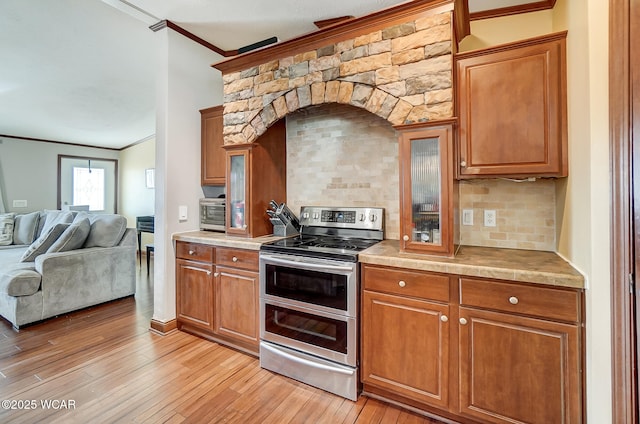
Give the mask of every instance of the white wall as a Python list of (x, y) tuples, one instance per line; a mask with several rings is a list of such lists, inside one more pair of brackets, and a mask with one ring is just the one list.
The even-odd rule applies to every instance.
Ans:
[[(175, 259), (172, 235), (177, 232), (199, 229), (198, 201), (203, 194), (200, 184), (200, 118), (199, 109), (222, 104), (222, 80), (220, 72), (209, 65), (222, 60), (221, 56), (167, 28), (156, 33), (157, 45), (157, 76), (156, 164), (155, 237), (154, 278), (154, 321), (165, 322), (175, 319)], [(178, 221), (178, 205), (185, 205), (188, 209), (188, 220)]]
[[(58, 143), (44, 142), (7, 138), (1, 138), (0, 143), (0, 184), (2, 188), (5, 205), (8, 212), (23, 213), (46, 209), (57, 209), (57, 190), (58, 154), (114, 159), (118, 159), (120, 153), (116, 150), (94, 148)], [(27, 200), (27, 208), (16, 208), (12, 206), (14, 200)]]
[[(145, 169), (155, 168), (155, 138), (139, 143), (120, 151), (120, 172), (121, 176), (120, 185), (121, 204), (120, 213), (126, 217), (130, 227), (135, 226), (136, 216), (143, 216), (154, 215), (155, 205), (155, 189), (147, 188), (145, 184)], [(142, 233), (142, 244), (144, 252), (144, 245), (154, 243), (154, 239), (153, 234)]]

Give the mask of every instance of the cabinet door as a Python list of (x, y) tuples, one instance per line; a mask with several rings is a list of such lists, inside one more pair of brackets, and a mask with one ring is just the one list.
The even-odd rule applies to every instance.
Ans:
[(201, 185), (225, 185), (225, 152), (222, 148), (224, 143), (223, 136), (223, 106), (218, 106), (206, 109), (200, 111), (201, 115)]
[(227, 151), (227, 181), (226, 192), (227, 204), (226, 229), (228, 234), (245, 235), (249, 234), (250, 228), (249, 229), (250, 218), (249, 214), (250, 208), (246, 207), (250, 194), (249, 174), (250, 166), (250, 149), (240, 149)]
[(258, 303), (259, 293), (259, 279), (257, 273), (230, 268), (216, 267), (215, 289), (216, 307), (215, 333), (236, 340), (249, 346), (257, 348), (259, 341), (259, 307)]
[(581, 423), (581, 395), (579, 332), (579, 326), (460, 307), (459, 345), (460, 365), (460, 413), (492, 423), (527, 423), (531, 424), (566, 423)]
[(448, 305), (368, 291), (364, 291), (363, 298), (362, 327), (362, 382), (366, 385), (382, 388), (418, 402), (448, 408), (449, 340)]
[(453, 255), (454, 247), (454, 228), (453, 215), (455, 190), (451, 160), (452, 156), (452, 126), (440, 126), (400, 132), (399, 148), (401, 180), (401, 250), (410, 252)]
[(457, 79), (457, 103), (459, 119), (459, 177), (484, 176), (567, 176), (566, 80), (565, 32), (509, 45), (460, 54), (456, 57)]
[(213, 265), (205, 263), (176, 259), (176, 304), (177, 320), (203, 329), (213, 330), (213, 308), (214, 304), (213, 281)]

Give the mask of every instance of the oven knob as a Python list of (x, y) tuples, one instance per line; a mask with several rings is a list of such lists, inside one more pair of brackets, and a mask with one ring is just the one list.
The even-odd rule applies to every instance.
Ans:
[(310, 213), (306, 212), (302, 214), (302, 216), (304, 219), (308, 219), (309, 218), (309, 214)]
[(375, 222), (377, 218), (376, 215), (372, 214), (370, 216), (370, 220), (371, 222)]
[(318, 218), (319, 220), (320, 215), (319, 217), (319, 213), (315, 212), (313, 215), (313, 219), (317, 220)]
[(399, 281), (398, 285), (401, 287), (405, 287), (406, 285), (405, 281), (401, 281), (403, 280)]
[(365, 214), (360, 214), (359, 222), (360, 221), (365, 221)]

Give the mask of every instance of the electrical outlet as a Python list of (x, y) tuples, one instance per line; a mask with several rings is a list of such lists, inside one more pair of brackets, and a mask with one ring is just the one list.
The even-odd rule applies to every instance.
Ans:
[(468, 226), (472, 226), (473, 224), (473, 209), (463, 209), (462, 220), (462, 225)]
[(13, 200), (13, 207), (18, 208), (26, 208), (28, 204), (27, 200)]
[(494, 210), (484, 210), (484, 226), (489, 227), (495, 227), (496, 225), (496, 211)]

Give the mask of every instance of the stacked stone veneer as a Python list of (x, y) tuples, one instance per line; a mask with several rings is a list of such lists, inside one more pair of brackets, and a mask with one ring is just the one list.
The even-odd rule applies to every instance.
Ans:
[(329, 103), (349, 104), (366, 110), (385, 119), (393, 125), (407, 124), (453, 117), (452, 58), (452, 38), (451, 11), (422, 18), (302, 53), (274, 60), (245, 70), (224, 75), (224, 134), (225, 144), (251, 143), (275, 122), (289, 113), (308, 106)]

